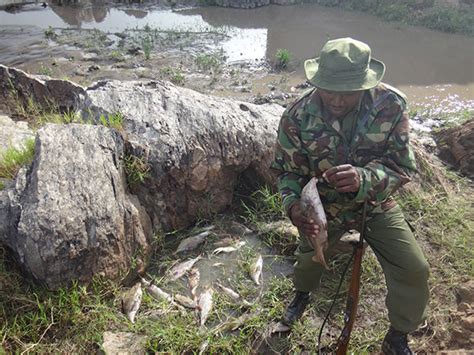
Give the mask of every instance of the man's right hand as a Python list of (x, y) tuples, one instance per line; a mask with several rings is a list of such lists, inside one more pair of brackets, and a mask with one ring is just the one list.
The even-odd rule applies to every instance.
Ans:
[(308, 238), (316, 238), (320, 228), (316, 223), (316, 221), (305, 216), (301, 208), (299, 201), (292, 205), (289, 211), (289, 215), (290, 219), (295, 226)]

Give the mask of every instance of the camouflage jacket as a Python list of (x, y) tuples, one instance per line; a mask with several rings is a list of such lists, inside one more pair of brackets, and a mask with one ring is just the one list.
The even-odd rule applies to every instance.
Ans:
[[(319, 177), (318, 188), (328, 220), (338, 222), (349, 228), (356, 228), (359, 223), (363, 202), (367, 199), (369, 203), (369, 217), (395, 206), (395, 202), (391, 196), (399, 187), (410, 181), (410, 177), (416, 170), (414, 155), (409, 145), (409, 124), (405, 99), (385, 84), (381, 84), (375, 88), (365, 91), (357, 111), (352, 118), (357, 120), (352, 136), (348, 138), (343, 134), (339, 119), (331, 118), (323, 112), (321, 100), (316, 89), (312, 89), (304, 94), (294, 103), (287, 108), (281, 119), (278, 131), (278, 136), (272, 168), (278, 173), (278, 185), (286, 212), (299, 199), (302, 188), (312, 176)], [(360, 176), (360, 187), (358, 193), (339, 193), (321, 179), (323, 172), (329, 168), (342, 164), (351, 164), (355, 166)]]

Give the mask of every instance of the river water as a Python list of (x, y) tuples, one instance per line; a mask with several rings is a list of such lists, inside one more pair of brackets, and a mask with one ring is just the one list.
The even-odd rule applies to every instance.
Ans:
[(316, 56), (327, 39), (350, 36), (367, 42), (371, 46), (374, 57), (383, 61), (387, 66), (385, 81), (403, 90), (415, 105), (439, 105), (454, 110), (474, 109), (474, 38), (450, 34), (394, 23), (387, 23), (369, 15), (309, 4), (293, 6), (268, 6), (251, 10), (232, 9), (215, 7), (180, 9), (173, 10), (150, 4), (127, 4), (119, 3), (112, 5), (99, 1), (79, 2), (69, 5), (52, 4), (43, 8), (40, 3), (26, 5), (12, 12), (0, 11), (0, 30), (2, 34), (0, 45), (0, 63), (10, 65), (19, 59), (19, 51), (23, 50), (26, 56), (27, 49), (21, 47), (18, 33), (9, 37), (9, 28), (23, 26), (27, 38), (29, 26), (34, 25), (44, 30), (50, 26), (54, 28), (98, 29), (108, 32), (119, 32), (134, 28), (142, 28), (146, 25), (165, 30), (191, 30), (214, 29), (227, 32), (228, 39), (219, 44), (229, 61), (250, 61), (273, 60), (276, 52), (280, 48), (288, 49), (293, 56), (291, 77), (295, 82), (304, 80), (302, 65), (304, 59)]

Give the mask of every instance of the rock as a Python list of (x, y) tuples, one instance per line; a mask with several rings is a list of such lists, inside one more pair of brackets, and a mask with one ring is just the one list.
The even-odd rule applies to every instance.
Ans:
[(471, 119), (460, 126), (448, 129), (439, 133), (436, 139), (438, 146), (440, 158), (468, 177), (474, 180), (474, 119)]
[(142, 335), (137, 334), (128, 332), (115, 332), (105, 331), (103, 337), (103, 342), (102, 347), (106, 355), (126, 355), (130, 354), (137, 355), (145, 354), (146, 337)]
[(29, 129), (27, 122), (17, 122), (13, 121), (10, 117), (4, 115), (0, 115), (0, 153), (10, 147), (17, 149), (23, 149), (25, 141), (29, 139), (33, 139), (34, 135), (33, 131)]
[(142, 184), (133, 189), (152, 218), (154, 228), (168, 230), (188, 226), (199, 217), (210, 216), (230, 205), (239, 175), (252, 172), (256, 179), (272, 184), (276, 181), (269, 168), (272, 159), (277, 127), (283, 108), (277, 105), (257, 105), (204, 95), (188, 89), (177, 87), (165, 81), (135, 82), (103, 81), (86, 90), (91, 104), (90, 109), (97, 112), (121, 112), (125, 118), (124, 125), (130, 152), (145, 159), (150, 166), (151, 176)]
[(474, 280), (469, 280), (469, 281), (457, 287), (456, 292), (456, 297), (458, 304), (457, 311), (451, 313), (452, 327), (450, 344), (450, 348), (474, 349)]
[(129, 270), (133, 259), (138, 268), (143, 266), (150, 251), (151, 226), (147, 215), (135, 197), (127, 193), (121, 157), (123, 153), (124, 145), (122, 138), (116, 131), (100, 126), (71, 124), (67, 125), (47, 125), (38, 131), (35, 158), (31, 167), (20, 171), (14, 189), (9, 191), (11, 223), (6, 234), (6, 243), (22, 266), (32, 277), (53, 289), (69, 284), (72, 279), (87, 283), (97, 274), (113, 279), (121, 279)]
[(30, 75), (20, 70), (14, 68), (10, 68), (0, 64), (0, 109), (6, 109), (4, 106), (14, 107), (19, 104), (26, 105), (29, 99), (33, 99), (39, 104), (46, 107), (52, 103), (57, 104), (59, 109), (64, 111), (72, 109), (74, 107), (79, 107), (84, 105), (85, 95), (85, 90), (80, 86), (69, 81), (47, 78), (41, 79), (37, 76)]

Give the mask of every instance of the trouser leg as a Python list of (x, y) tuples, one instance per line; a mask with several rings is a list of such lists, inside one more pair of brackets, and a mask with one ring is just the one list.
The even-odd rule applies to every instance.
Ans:
[[(307, 241), (305, 237), (300, 235), (298, 248), (296, 252), (296, 263), (294, 268), (293, 279), (294, 288), (298, 291), (308, 292), (313, 291), (318, 288), (321, 277), (325, 269), (321, 264), (312, 261), (312, 257), (314, 256), (314, 251)], [(325, 254), (327, 261), (327, 257), (335, 246), (340, 238), (344, 234), (344, 230), (337, 227), (331, 223), (328, 225), (328, 248)]]
[(366, 240), (373, 250), (383, 270), (386, 279), (387, 291), (386, 303), (391, 324), (397, 330), (408, 333), (414, 331), (425, 318), (425, 311), (429, 296), (428, 280), (429, 272), (429, 266), (408, 225), (399, 206), (396, 206), (385, 213), (378, 215), (367, 222), (367, 228), (365, 236)]

